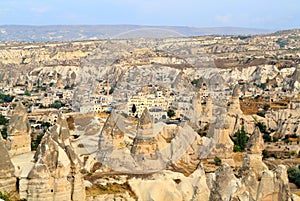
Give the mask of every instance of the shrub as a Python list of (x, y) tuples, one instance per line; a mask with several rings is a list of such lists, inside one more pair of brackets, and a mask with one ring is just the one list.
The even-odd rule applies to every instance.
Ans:
[(31, 93), (28, 91), (27, 91), (23, 94), (26, 96), (31, 96)]
[(264, 135), (263, 133), (263, 138), (265, 142), (272, 142), (272, 140), (271, 136), (267, 133), (265, 133)]
[(8, 121), (0, 112), (0, 125), (5, 125), (9, 122)]
[(266, 112), (270, 107), (270, 105), (269, 104), (265, 104), (263, 107), (263, 108)]
[(265, 113), (260, 111), (258, 111), (257, 114), (258, 116), (265, 117)]
[(167, 112), (168, 117), (171, 118), (175, 116), (175, 111), (171, 109), (170, 108)]
[(255, 125), (259, 128), (261, 133), (265, 134), (268, 133), (267, 130), (267, 126), (262, 122), (257, 122)]
[(293, 150), (290, 152), (291, 156), (294, 156), (298, 153), (294, 150)]
[(222, 164), (222, 160), (216, 156), (214, 159), (215, 165), (220, 166)]
[(11, 199), (10, 200), (10, 195), (11, 194), (7, 193), (0, 192), (0, 199), (4, 200), (5, 201), (10, 201)]
[(240, 146), (238, 145), (234, 145), (233, 151), (236, 152), (242, 152), (242, 150)]
[(287, 171), (289, 180), (290, 180), (290, 182), (294, 183), (299, 189), (300, 185), (300, 166), (297, 167), (297, 166), (293, 167), (289, 167)]

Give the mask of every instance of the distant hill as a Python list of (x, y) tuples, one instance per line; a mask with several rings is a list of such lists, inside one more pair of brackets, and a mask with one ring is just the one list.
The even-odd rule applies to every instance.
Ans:
[(201, 28), (178, 26), (150, 26), (128, 25), (64, 25), (42, 26), (7, 25), (0, 26), (0, 41), (24, 41), (28, 42), (53, 41), (67, 41), (86, 40), (109, 39), (107, 38), (116, 39), (145, 38), (160, 38), (175, 37), (192, 36), (215, 35), (251, 35), (272, 33), (272, 30), (229, 27)]

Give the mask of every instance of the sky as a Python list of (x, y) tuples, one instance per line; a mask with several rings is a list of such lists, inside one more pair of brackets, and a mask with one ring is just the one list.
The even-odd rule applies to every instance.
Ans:
[(242, 27), (253, 28), (276, 29), (283, 29), (300, 28), (300, 0), (194, 0), (95, 0), (0, 0), (0, 25), (83, 25), (116, 24), (148, 25), (165, 26), (182, 26), (205, 27)]

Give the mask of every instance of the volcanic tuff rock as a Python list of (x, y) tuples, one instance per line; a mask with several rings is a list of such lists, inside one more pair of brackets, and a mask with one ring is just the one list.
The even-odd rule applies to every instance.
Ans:
[(15, 169), (10, 158), (10, 156), (7, 149), (5, 145), (5, 141), (3, 139), (1, 134), (0, 136), (0, 151), (1, 155), (0, 166), (0, 191), (2, 192), (6, 192), (15, 191), (16, 189), (16, 184)]
[(186, 125), (179, 126), (173, 125), (167, 125), (161, 122), (159, 123), (153, 123), (148, 111), (146, 109), (139, 121), (138, 125), (131, 121), (114, 112), (111, 113), (101, 132), (99, 144), (98, 159), (102, 164), (104, 166), (116, 171), (136, 173), (156, 172), (165, 169), (169, 164), (168, 168), (177, 170), (189, 174), (195, 170), (200, 161), (198, 155), (199, 155), (198, 148), (202, 143), (201, 138), (190, 126)]
[(52, 127), (42, 139), (34, 158), (35, 160), (35, 164), (28, 176), (27, 200), (38, 200), (42, 197), (46, 200), (85, 200), (85, 190), (82, 176), (80, 172), (80, 164), (76, 155), (70, 142), (70, 136), (67, 124), (64, 118), (60, 116), (56, 125)]
[(186, 201), (190, 200), (197, 201), (197, 200), (206, 201), (208, 200), (210, 192), (206, 182), (206, 177), (203, 169), (200, 164), (199, 166), (192, 174), (188, 176), (184, 176), (183, 174), (165, 170), (160, 173), (157, 173), (151, 176), (149, 176), (143, 179), (139, 178), (133, 178), (129, 180), (129, 184), (131, 188), (137, 196), (139, 200), (144, 200), (142, 201), (151, 200), (159, 201), (170, 200)]
[(143, 111), (141, 118), (139, 120), (137, 130), (137, 134), (133, 142), (133, 145), (131, 149), (131, 153), (134, 155), (137, 160), (143, 160), (144, 158), (153, 159), (157, 159), (158, 152), (158, 148), (157, 141), (154, 134), (153, 121), (151, 116), (147, 108)]
[(224, 114), (219, 114), (211, 125), (209, 129), (209, 134), (212, 138), (206, 140), (206, 144), (202, 147), (200, 152), (201, 158), (213, 158), (216, 156), (220, 158), (226, 159), (227, 158), (232, 158), (233, 149), (233, 145), (234, 145), (231, 139), (230, 138), (229, 124), (226, 118), (226, 113)]
[(211, 189), (211, 192), (209, 200), (212, 201), (216, 200), (221, 201), (227, 201), (231, 200), (230, 198), (236, 193), (238, 189), (241, 185), (240, 181), (236, 178), (232, 170), (229, 165), (225, 163), (225, 164), (220, 167), (215, 173), (216, 176), (212, 191)]
[(264, 149), (264, 141), (261, 133), (258, 127), (255, 127), (255, 129), (253, 133), (250, 137), (247, 144), (247, 148), (248, 153), (257, 154), (262, 154), (262, 152)]
[(31, 151), (31, 136), (30, 138), (31, 131), (31, 127), (27, 117), (27, 113), (26, 109), (22, 104), (21, 102), (18, 102), (16, 107), (15, 108), (12, 116), (9, 122), (9, 124), (7, 132), (7, 136), (6, 145), (8, 149), (11, 156), (29, 152)]
[(239, 200), (242, 201), (260, 201), (273, 200), (284, 201), (291, 200), (291, 197), (288, 182), (286, 166), (280, 165), (273, 171), (269, 170), (267, 166), (263, 163), (261, 153), (263, 147), (263, 143), (261, 133), (256, 129), (252, 135), (248, 145), (248, 153), (244, 158), (243, 167), (239, 171), (238, 177), (236, 177), (228, 164), (223, 164), (214, 174), (216, 175), (209, 180), (213, 188), (211, 192), (209, 200), (212, 201), (216, 200), (229, 201)]
[(299, 120), (300, 116), (300, 108), (299, 103), (292, 103), (290, 104), (291, 108), (280, 110), (272, 110), (266, 113), (266, 118), (262, 120), (269, 129), (276, 131), (276, 135), (279, 135), (276, 137), (282, 137), (285, 135), (292, 134), (296, 134), (298, 137), (300, 134), (300, 124)]

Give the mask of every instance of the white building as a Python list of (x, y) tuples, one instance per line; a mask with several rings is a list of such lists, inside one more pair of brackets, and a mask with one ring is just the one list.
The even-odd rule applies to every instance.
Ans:
[[(136, 95), (134, 95), (128, 99), (127, 105), (128, 111), (127, 111), (130, 116), (134, 116), (136, 115), (141, 116), (145, 108), (149, 109), (149, 110), (154, 107), (158, 107), (165, 111), (167, 111), (170, 105), (170, 103), (171, 101), (165, 97), (163, 95), (161, 91), (157, 91), (155, 95), (154, 94), (150, 94), (144, 95), (143, 93), (139, 93)], [(132, 114), (132, 110), (134, 104), (136, 108), (136, 112)]]
[(154, 118), (153, 119), (157, 121), (158, 120), (166, 120), (167, 118), (167, 112), (163, 110), (161, 109), (163, 108), (157, 107), (153, 107), (150, 109), (149, 110), (150, 115)]

